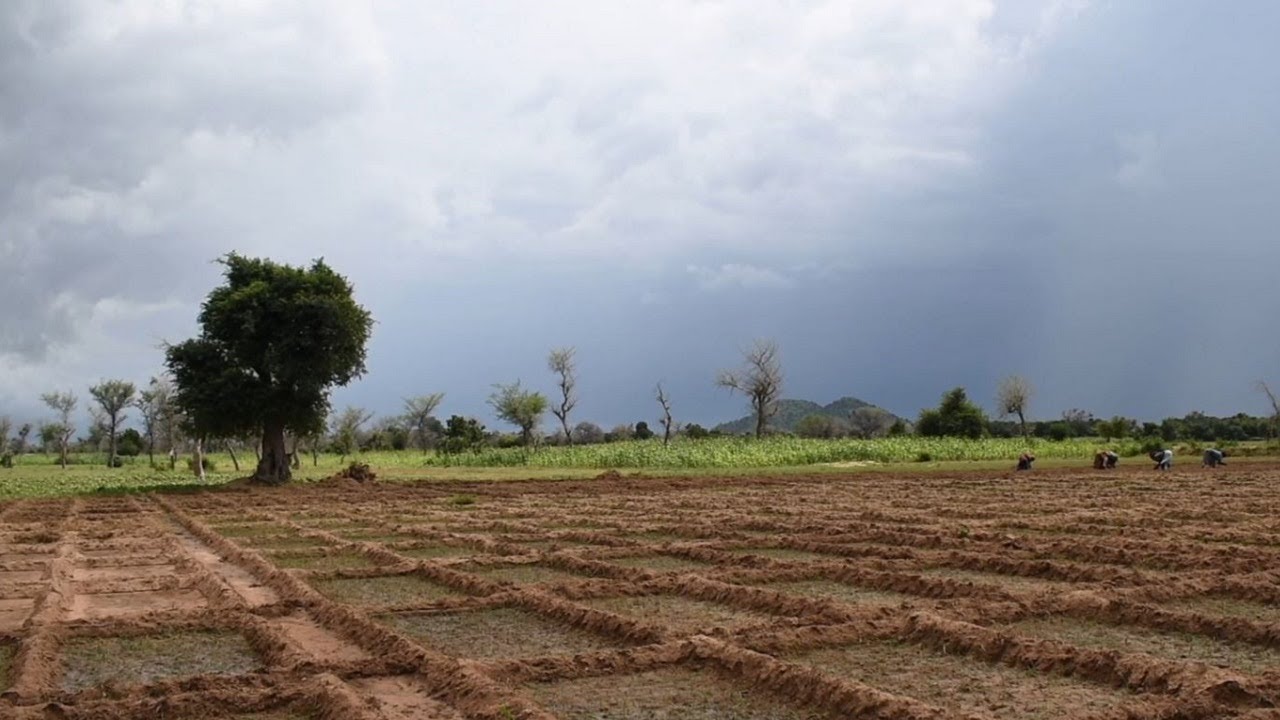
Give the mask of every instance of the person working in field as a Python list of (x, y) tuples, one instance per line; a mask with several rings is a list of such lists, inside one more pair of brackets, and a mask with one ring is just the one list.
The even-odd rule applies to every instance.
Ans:
[(1203, 455), (1202, 466), (1211, 468), (1226, 464), (1225, 459), (1227, 453), (1218, 449), (1207, 449)]
[(1160, 471), (1171, 470), (1173, 459), (1173, 451), (1168, 449), (1152, 451), (1149, 456), (1156, 464), (1154, 469)]
[(1113, 469), (1117, 466), (1119, 455), (1113, 451), (1109, 450), (1105, 450), (1096, 452), (1093, 467), (1096, 469)]
[(1018, 471), (1028, 471), (1032, 469), (1032, 465), (1035, 460), (1035, 456), (1029, 452), (1025, 452), (1019, 457), (1016, 469)]

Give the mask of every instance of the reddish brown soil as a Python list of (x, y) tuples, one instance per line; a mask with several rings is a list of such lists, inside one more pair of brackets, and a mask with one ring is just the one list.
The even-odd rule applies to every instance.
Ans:
[[(1217, 472), (1186, 469), (1160, 476), (1135, 468), (1116, 473), (1058, 470), (1018, 476), (866, 474), (845, 477), (661, 480), (606, 475), (591, 481), (404, 485), (345, 481), (298, 488), (238, 487), (199, 494), (11, 502), (0, 510), (0, 717), (153, 718), (239, 717), (345, 719), (578, 717), (852, 717), (912, 719), (954, 717), (1270, 718), (1280, 688), (1280, 466), (1251, 465)], [(477, 499), (463, 510), (448, 501), (461, 493)]]

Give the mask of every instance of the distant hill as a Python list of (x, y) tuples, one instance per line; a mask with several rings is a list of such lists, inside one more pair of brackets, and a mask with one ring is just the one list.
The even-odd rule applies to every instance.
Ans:
[[(846, 420), (856, 408), (872, 406), (872, 404), (853, 397), (843, 397), (825, 406), (809, 400), (783, 399), (779, 400), (777, 413), (770, 419), (769, 429), (793, 432), (800, 420), (809, 415), (827, 415)], [(749, 434), (755, 431), (755, 415), (748, 415), (738, 419), (718, 425), (713, 429), (728, 434)]]

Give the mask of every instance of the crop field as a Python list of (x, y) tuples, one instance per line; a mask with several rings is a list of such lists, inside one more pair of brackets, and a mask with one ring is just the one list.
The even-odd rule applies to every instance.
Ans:
[(0, 718), (392, 720), (415, 718), (747, 719), (924, 718), (1271, 718), (1280, 695), (1280, 464), (1257, 462), (1213, 471), (1187, 467), (1159, 475), (1142, 466), (1107, 473), (1090, 471), (895, 473), (760, 477), (397, 484), (336, 481), (281, 488), (234, 487), (194, 492), (13, 500), (0, 504)]

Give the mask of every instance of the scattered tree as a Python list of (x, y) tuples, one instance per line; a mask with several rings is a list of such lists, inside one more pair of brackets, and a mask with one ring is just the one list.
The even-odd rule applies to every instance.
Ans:
[(150, 463), (154, 463), (154, 454), (157, 437), (164, 436), (170, 443), (177, 439), (169, 436), (176, 432), (174, 418), (177, 411), (173, 404), (173, 386), (165, 376), (151, 377), (148, 387), (142, 390), (134, 404), (141, 416), (146, 444), (146, 450)]
[(334, 416), (332, 423), (332, 437), (335, 450), (340, 454), (340, 460), (349, 455), (354, 455), (360, 450), (360, 428), (373, 417), (373, 413), (357, 407), (349, 406)]
[(843, 433), (841, 428), (836, 419), (830, 415), (815, 413), (803, 417), (795, 426), (796, 435), (803, 438), (820, 439), (832, 439), (840, 437)]
[(521, 444), (526, 447), (530, 446), (535, 436), (535, 432), (548, 405), (546, 397), (540, 393), (523, 389), (518, 379), (514, 384), (494, 384), (495, 392), (490, 395), (488, 402), (499, 418), (518, 427), (520, 431)]
[(69, 445), (71, 437), (74, 433), (74, 426), (72, 422), (72, 416), (78, 403), (77, 397), (71, 392), (63, 393), (54, 392), (41, 395), (43, 402), (58, 414), (57, 424), (59, 436), (57, 441), (59, 446), (61, 468), (65, 469), (68, 463)]
[(124, 409), (135, 402), (136, 388), (133, 383), (122, 380), (108, 380), (90, 388), (90, 394), (102, 412), (109, 450), (107, 465), (115, 468), (117, 459), (117, 433), (120, 423), (125, 420)]
[(634, 436), (634, 427), (626, 424), (619, 424), (604, 435), (604, 442), (613, 442), (631, 440)]
[(652, 438), (654, 434), (645, 421), (639, 421), (634, 425), (633, 436), (635, 440), (647, 440)]
[(404, 399), (404, 419), (409, 428), (410, 437), (425, 454), (431, 444), (432, 433), (430, 428), (433, 414), (444, 398), (444, 393), (433, 393)]
[(760, 439), (765, 433), (769, 419), (775, 414), (777, 404), (782, 388), (783, 378), (777, 342), (770, 340), (757, 340), (751, 348), (744, 351), (744, 366), (737, 371), (721, 370), (715, 383), (734, 392), (740, 392), (748, 398), (751, 409), (756, 418), (755, 436)]
[(201, 336), (168, 348), (166, 361), (176, 386), (176, 399), (194, 436), (234, 437), (247, 432), (261, 433), (262, 456), (254, 475), (256, 481), (275, 484), (286, 482), (292, 474), (284, 436), (287, 430), (303, 436), (321, 431), (328, 412), (330, 390), (361, 376), (365, 372), (366, 345), (373, 325), (370, 313), (354, 301), (352, 285), (319, 259), (308, 268), (297, 268), (231, 253), (221, 259), (227, 282), (210, 293), (200, 314)]
[(1023, 377), (1016, 375), (1012, 375), (1003, 379), (999, 385), (996, 398), (997, 410), (1000, 417), (1017, 416), (1024, 439), (1029, 439), (1025, 415), (1034, 392), (1033, 386)]
[(445, 439), (441, 447), (442, 452), (448, 454), (456, 454), (464, 452), (479, 452), (484, 446), (486, 442), (486, 432), (484, 426), (475, 419), (452, 415), (445, 425), (444, 435)]
[(663, 413), (662, 417), (659, 421), (663, 428), (663, 443), (664, 447), (668, 445), (672, 436), (679, 429), (673, 420), (671, 403), (669, 397), (665, 392), (660, 381), (656, 387), (655, 397), (661, 408)]
[(129, 428), (120, 433), (118, 440), (118, 449), (117, 454), (121, 457), (136, 457), (142, 453), (144, 446), (144, 441), (142, 435), (135, 428)]
[[(892, 414), (878, 407), (870, 406), (862, 406), (851, 411), (848, 423), (851, 434), (862, 439), (871, 439), (881, 437), (890, 433), (896, 423), (901, 423), (900, 419), (895, 418)], [(905, 432), (905, 427), (900, 429)]]
[(10, 445), (9, 436), (12, 430), (12, 420), (7, 416), (0, 416), (0, 464), (4, 467), (11, 467), (13, 454)]
[(603, 441), (605, 434), (602, 428), (596, 424), (588, 421), (584, 421), (577, 424), (572, 431), (574, 442), (581, 444), (595, 444)]
[(564, 437), (567, 443), (572, 444), (573, 440), (569, 425), (569, 414), (577, 404), (576, 387), (576, 377), (575, 348), (571, 347), (552, 349), (548, 357), (548, 367), (557, 377), (557, 386), (560, 391), (561, 397), (558, 405), (551, 408), (552, 414), (560, 421)]
[(27, 452), (29, 437), (33, 429), (32, 423), (24, 423), (19, 429), (13, 443), (14, 453), (17, 457), (23, 455)]
[(1130, 419), (1120, 416), (1116, 416), (1108, 421), (1096, 421), (1094, 431), (1105, 440), (1122, 439), (1135, 434), (1136, 422)]
[(1271, 433), (1273, 437), (1280, 438), (1280, 400), (1270, 386), (1264, 381), (1259, 381), (1258, 385), (1260, 390), (1265, 394), (1272, 408), (1272, 431)]
[(916, 427), (917, 432), (923, 436), (945, 436), (975, 438), (981, 438), (986, 431), (987, 419), (982, 410), (968, 399), (964, 388), (958, 386), (944, 395), (938, 408), (922, 411)]
[(41, 452), (47, 455), (54, 449), (58, 447), (64, 432), (63, 427), (60, 423), (54, 422), (42, 423), (36, 432), (40, 442)]
[(688, 423), (683, 428), (683, 432), (686, 437), (692, 440), (699, 440), (709, 437), (711, 433), (704, 427), (696, 423)]

